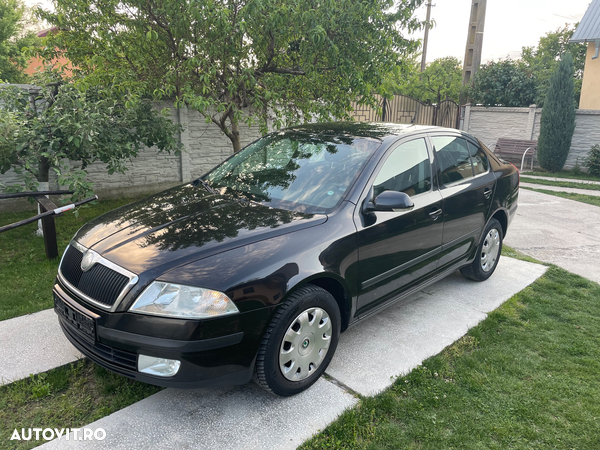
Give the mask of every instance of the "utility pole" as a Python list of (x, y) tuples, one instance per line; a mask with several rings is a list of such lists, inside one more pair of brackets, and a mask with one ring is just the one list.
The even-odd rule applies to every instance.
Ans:
[(463, 67), (463, 85), (468, 85), (475, 75), (480, 65), (482, 56), (483, 38), (487, 0), (472, 0), (472, 5), (470, 14), (469, 27), (465, 53), (465, 57)]
[(430, 24), (431, 12), (432, 4), (430, 0), (427, 5), (427, 10), (425, 30), (423, 45), (422, 57), (421, 66), (421, 72), (425, 71), (426, 65), (426, 55), (427, 51), (428, 39)]

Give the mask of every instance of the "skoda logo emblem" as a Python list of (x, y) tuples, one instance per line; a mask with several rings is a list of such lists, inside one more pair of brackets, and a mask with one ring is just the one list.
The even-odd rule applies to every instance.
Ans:
[(84, 253), (83, 258), (81, 264), (81, 269), (85, 272), (89, 270), (95, 263), (97, 258), (96, 259), (97, 254), (91, 250), (88, 250)]

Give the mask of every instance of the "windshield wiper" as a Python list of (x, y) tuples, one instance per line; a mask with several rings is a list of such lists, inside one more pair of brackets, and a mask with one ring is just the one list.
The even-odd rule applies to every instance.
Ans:
[(213, 194), (218, 194), (218, 192), (209, 185), (204, 179), (200, 178), (194, 180), (193, 185), (196, 186), (201, 183), (203, 187), (209, 192)]

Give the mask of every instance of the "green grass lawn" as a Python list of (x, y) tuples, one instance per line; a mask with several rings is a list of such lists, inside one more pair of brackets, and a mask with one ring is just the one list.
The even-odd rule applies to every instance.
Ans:
[(0, 387), (0, 450), (11, 449), (27, 449), (42, 444), (43, 440), (18, 441), (9, 439), (15, 429), (30, 428), (77, 428), (82, 427), (159, 391), (161, 388), (142, 383), (114, 374), (87, 360), (80, 361), (4, 386)]
[(581, 183), (576, 182), (560, 181), (546, 180), (531, 178), (524, 175), (520, 177), (520, 181), (522, 182), (534, 184), (562, 187), (583, 189), (590, 190), (596, 190), (600, 191), (600, 185), (596, 184), (588, 183), (582, 181)]
[[(302, 446), (303, 450), (328, 448), (337, 449), (599, 449), (600, 443), (600, 285), (552, 266), (547, 273), (528, 288), (514, 296), (464, 337), (405, 376), (397, 379), (392, 387), (376, 397), (361, 397), (358, 406), (345, 412), (339, 419)], [(161, 389), (112, 374), (90, 362), (80, 361), (0, 388), (0, 449), (29, 448), (42, 442), (22, 442), (6, 440), (15, 428), (42, 427), (81, 427), (152, 394)], [(505, 246), (502, 255), (532, 260)]]
[[(52, 285), (57, 273), (60, 257), (53, 261), (48, 261), (45, 256), (44, 242), (42, 237), (34, 236), (38, 223), (33, 223), (0, 234), (0, 321), (49, 308), (53, 306), (52, 293)], [(133, 201), (133, 198), (108, 201), (101, 201), (94, 205), (80, 208), (78, 218), (71, 212), (67, 212), (61, 217), (55, 219), (59, 252), (60, 256), (76, 231), (84, 224), (96, 216)], [(36, 212), (30, 211), (15, 213), (1, 213), (0, 218), (0, 226), (16, 222), (33, 216)]]
[(392, 387), (376, 397), (362, 398), (358, 406), (346, 412), (335, 422), (302, 446), (301, 450), (322, 449), (582, 449), (598, 450), (600, 444), (600, 285), (552, 266), (546, 275), (508, 301), (456, 343), (425, 362), (406, 376), (397, 379)]
[(584, 180), (591, 181), (600, 181), (600, 177), (594, 176), (583, 172), (578, 174), (574, 174), (570, 171), (564, 170), (554, 173), (545, 172), (536, 170), (537, 171), (521, 173), (524, 176), (530, 175), (537, 176), (541, 176), (557, 178), (568, 178)]
[(600, 197), (598, 196), (586, 195), (574, 193), (561, 192), (557, 191), (553, 191), (541, 189), (537, 189), (525, 187), (521, 187), (521, 189), (526, 189), (537, 192), (577, 201), (589, 204), (596, 206), (600, 206)]

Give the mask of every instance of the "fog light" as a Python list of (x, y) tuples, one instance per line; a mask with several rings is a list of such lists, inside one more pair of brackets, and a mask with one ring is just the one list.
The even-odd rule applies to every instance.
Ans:
[(164, 377), (170, 377), (175, 375), (179, 370), (181, 363), (179, 360), (174, 360), (143, 355), (140, 354), (138, 358), (138, 371), (144, 373)]

